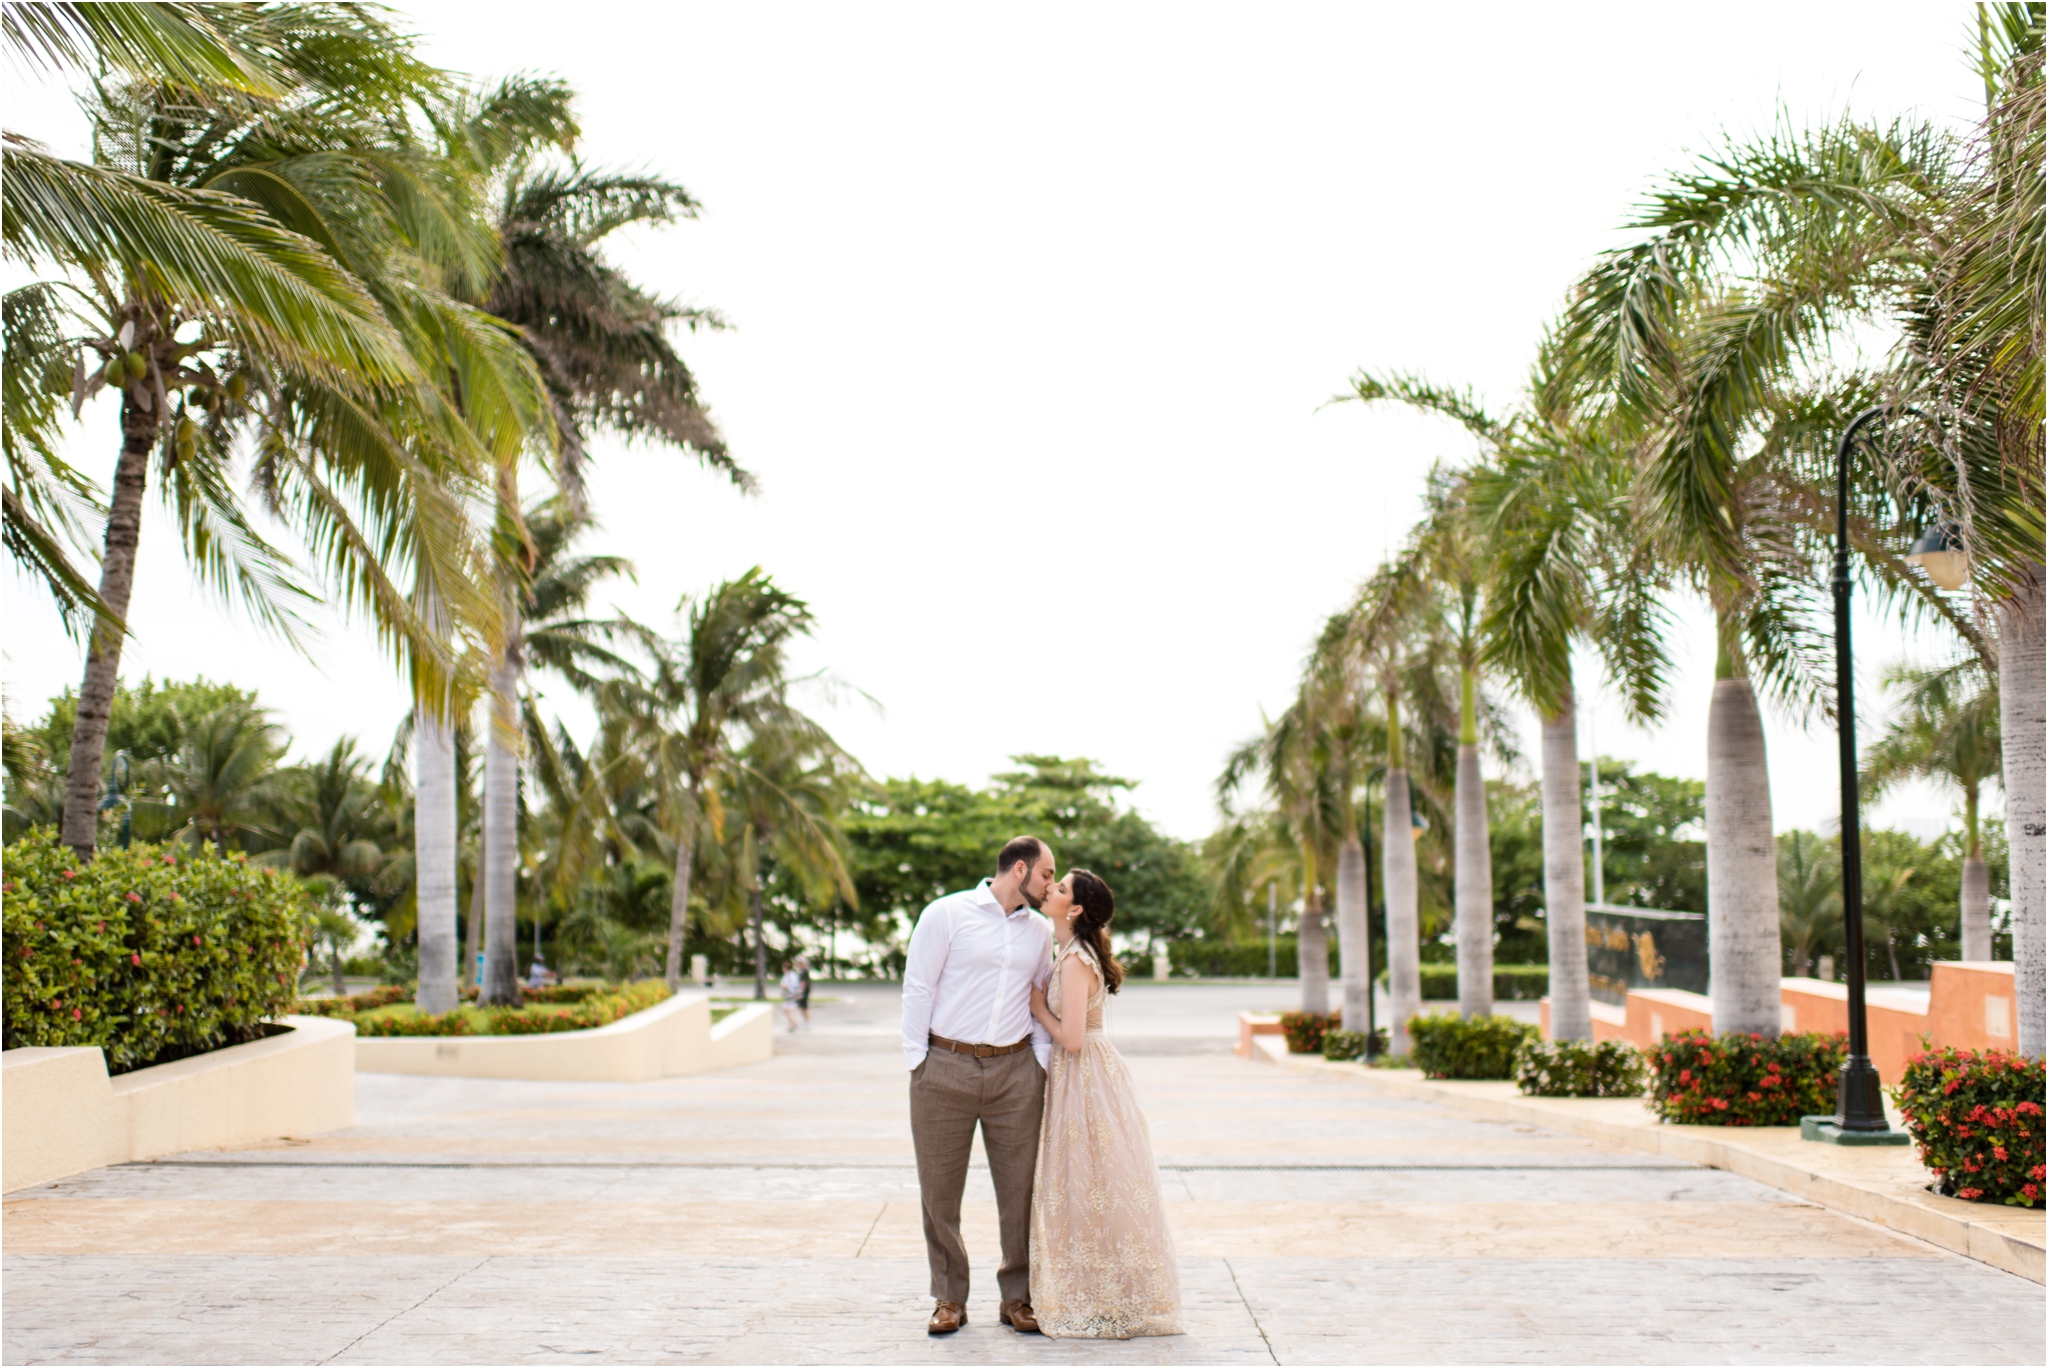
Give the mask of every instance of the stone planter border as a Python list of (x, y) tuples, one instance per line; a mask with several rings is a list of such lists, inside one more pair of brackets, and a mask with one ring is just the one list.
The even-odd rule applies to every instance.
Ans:
[(0, 1053), (0, 1129), (4, 1129), (0, 1187), (10, 1192), (109, 1164), (140, 1161), (193, 1150), (241, 1146), (286, 1136), (300, 1137), (353, 1125), (353, 1025), (318, 1017), (286, 1016), (289, 1032), (109, 1078), (100, 1047), (30, 1047)]
[(365, 1072), (546, 1081), (646, 1081), (767, 1060), (774, 1053), (770, 1004), (749, 1004), (713, 1026), (708, 993), (687, 991), (609, 1025), (588, 1030), (530, 1035), (434, 1037), (359, 1037), (355, 1043), (355, 1069)]

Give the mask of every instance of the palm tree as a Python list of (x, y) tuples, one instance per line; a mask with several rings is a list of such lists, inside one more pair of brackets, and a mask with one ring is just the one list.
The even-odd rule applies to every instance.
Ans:
[(144, 766), (143, 788), (163, 795), (162, 806), (177, 824), (171, 838), (199, 844), (210, 842), (223, 851), (250, 838), (268, 840), (275, 834), (274, 814), (283, 793), (277, 763), (283, 752), (279, 729), (260, 708), (230, 704), (184, 721), (179, 746), (171, 756)]
[[(1716, 618), (1716, 684), (1709, 716), (1707, 803), (1710, 939), (1717, 1029), (1773, 1033), (1779, 1018), (1776, 865), (1758, 686), (1798, 711), (1829, 709), (1828, 654), (1818, 636), (1823, 541), (1831, 528), (1833, 443), (1851, 414), (1879, 394), (1879, 380), (1859, 375), (1816, 390), (1805, 377), (1834, 331), (1868, 319), (1924, 271), (1925, 250), (1914, 236), (1954, 183), (1951, 148), (1937, 132), (1906, 124), (1875, 130), (1847, 124), (1803, 135), (1786, 132), (1721, 150), (1701, 168), (1667, 182), (1633, 226), (1647, 235), (1602, 257), (1578, 286), (1558, 338), (1557, 388), (1579, 407), (1620, 417), (1640, 455), (1640, 504), (1662, 564), (1710, 602)], [(1982, 643), (1968, 621), (1914, 577), (1890, 543), (1901, 513), (1881, 462), (1862, 452), (1853, 532), (1879, 590), (1947, 623), (1974, 646)]]
[(1978, 5), (1980, 62), (1989, 109), (1969, 148), (1967, 184), (1928, 225), (1931, 268), (1909, 303), (1904, 395), (1926, 415), (1928, 459), (1902, 473), (1907, 490), (1925, 495), (1937, 519), (1952, 527), (1969, 559), (1975, 591), (1996, 613), (1998, 676), (2020, 1051), (2038, 1057), (2044, 1047), (2044, 999), (2048, 999), (2048, 690), (2048, 575), (2043, 568), (2043, 337), (2048, 246), (2044, 244), (2043, 146), (2048, 144), (2048, 93), (2043, 82), (2044, 8), (2039, 4)]
[(687, 599), (678, 607), (689, 612), (682, 637), (673, 641), (643, 627), (640, 634), (654, 661), (644, 687), (632, 701), (636, 717), (634, 736), (654, 788), (656, 821), (673, 846), (674, 871), (666, 963), (669, 987), (679, 987), (684, 966), (693, 870), (701, 852), (724, 841), (725, 814), (720, 785), (734, 772), (737, 754), (751, 733), (798, 723), (786, 695), (786, 650), (793, 637), (808, 633), (814, 621), (808, 607), (756, 566), (737, 579), (719, 583), (693, 604)]
[[(585, 435), (595, 427), (687, 450), (749, 489), (752, 479), (733, 462), (696, 391), (695, 380), (670, 339), (674, 327), (716, 326), (716, 316), (654, 296), (604, 260), (600, 244), (612, 233), (629, 226), (664, 225), (695, 216), (697, 205), (682, 186), (654, 178), (545, 167), (529, 160), (527, 145), (478, 141), (477, 153), (503, 174), (497, 226), (505, 258), (485, 297), (490, 313), (518, 326), (548, 388), (561, 441), (554, 475), (571, 501), (580, 501)], [(516, 699), (527, 647), (516, 613), (518, 562), (527, 549), (516, 523), (516, 483), (508, 476), (500, 481), (499, 569), (505, 624), (492, 646), (491, 693), (493, 717), (486, 754), (485, 817), (487, 924), (505, 923), (502, 952), (488, 950), (486, 996), (511, 998), (510, 937), (514, 889), (510, 850), (515, 829)], [(680, 982), (672, 962), (669, 981)]]
[[(1328, 954), (1324, 896), (1331, 874), (1340, 898), (1338, 929), (1345, 1029), (1363, 1030), (1365, 993), (1371, 989), (1365, 935), (1362, 852), (1357, 856), (1355, 885), (1347, 886), (1352, 867), (1344, 851), (1358, 847), (1357, 799), (1368, 758), (1362, 751), (1373, 729), (1356, 712), (1357, 695), (1340, 674), (1312, 660), (1295, 701), (1257, 737), (1231, 753), (1217, 782), (1217, 798), (1228, 823), (1223, 852), (1240, 898), (1245, 886), (1280, 879), (1298, 887), (1302, 909), (1296, 932), (1303, 1012), (1329, 1011)], [(1238, 798), (1256, 779), (1265, 804), (1256, 814), (1237, 811)]]
[[(1505, 420), (1494, 418), (1469, 392), (1447, 389), (1418, 376), (1357, 374), (1349, 396), (1364, 402), (1397, 402), (1450, 419), (1481, 443), (1485, 457), (1455, 485), (1457, 497), (1443, 500), (1442, 526), (1424, 539), (1443, 545), (1456, 594), (1455, 633), (1460, 674), (1459, 726), (1462, 815), (1475, 791), (1481, 817), (1460, 819), (1460, 885), (1481, 882), (1477, 836), (1483, 828), (1484, 793), (1477, 775), (1476, 683), (1482, 667), (1507, 679), (1536, 712), (1543, 733), (1540, 762), (1552, 1036), (1556, 1039), (1591, 1039), (1590, 994), (1584, 947), (1583, 820), (1571, 656), (1574, 641), (1590, 640), (1622, 687), (1630, 716), (1646, 722), (1660, 713), (1664, 667), (1652, 576), (1647, 573), (1625, 508), (1626, 464), (1608, 425), (1582, 419), (1559, 395), (1554, 372), (1557, 357), (1547, 341), (1530, 386), (1530, 406)], [(1461, 927), (1470, 928), (1472, 951), (1460, 952), (1476, 962), (1479, 910), (1475, 899)], [(1484, 597), (1475, 632), (1472, 598)], [(1467, 975), (1461, 970), (1459, 995), (1464, 1006)], [(1491, 907), (1485, 910), (1490, 951)]]
[(1983, 961), (1992, 959), (1988, 872), (1982, 856), (1979, 811), (1982, 787), (2000, 773), (1999, 693), (1982, 674), (1980, 665), (1972, 658), (1953, 668), (1928, 670), (1899, 666), (1885, 675), (1885, 687), (1902, 691), (1902, 705), (1864, 755), (1861, 787), (1871, 801), (1902, 781), (1919, 778), (1947, 781), (1963, 793), (1965, 853), (1961, 878), (1960, 936), (1962, 960)]
[(530, 506), (518, 523), (527, 554), (509, 588), (517, 595), (502, 616), (515, 644), (493, 662), (490, 724), (486, 740), (484, 801), (485, 979), (480, 1000), (486, 1003), (516, 1003), (517, 790), (524, 716), (534, 709), (522, 686), (526, 666), (553, 671), (582, 692), (594, 693), (600, 684), (599, 669), (621, 676), (633, 672), (630, 663), (604, 643), (629, 629), (624, 620), (591, 617), (588, 601), (600, 583), (612, 576), (631, 573), (631, 564), (619, 557), (572, 555), (570, 546), (595, 523), (588, 511), (559, 495)]
[[(350, 6), (208, 6), (204, 20), (283, 82), (273, 90), (120, 71), (96, 85), (96, 164), (70, 164), (10, 138), (5, 179), (8, 255), (78, 273), (91, 288), (74, 296), (48, 281), (14, 291), (7, 314), (9, 363), (68, 361), (72, 412), (105, 387), (121, 391), (123, 434), (67, 790), (64, 840), (89, 855), (109, 702), (119, 656), (149, 458), (162, 446), (162, 480), (196, 570), (271, 627), (290, 634), (299, 586), (292, 564), (258, 534), (239, 502), (230, 465), (239, 434), (255, 430), (255, 481), (316, 552), (343, 605), (367, 608), (388, 644), (420, 656), (423, 628), (385, 566), (403, 557), (431, 567), (460, 619), (480, 622), (489, 607), (464, 590), (465, 519), (448, 485), (466, 480), (477, 450), (525, 440), (545, 402), (509, 332), (424, 282), (487, 272), (494, 245), (456, 178), (389, 118), (394, 107), (429, 108), (444, 83), (394, 31)], [(61, 404), (9, 405), (10, 459), (52, 449)], [(10, 523), (10, 544), (30, 545), (34, 530)]]
[(1829, 848), (1810, 832), (1794, 831), (1784, 837), (1777, 846), (1780, 931), (1796, 976), (1810, 976), (1818, 950), (1837, 944), (1842, 933), (1841, 870)]
[(861, 774), (857, 766), (815, 723), (789, 712), (774, 725), (756, 728), (731, 768), (726, 786), (727, 811), (739, 820), (728, 828), (735, 847), (731, 863), (745, 896), (754, 945), (756, 1000), (766, 999), (767, 959), (764, 919), (764, 865), (769, 862), (791, 878), (814, 906), (836, 897), (857, 908), (857, 897), (849, 870), (847, 841), (839, 823)]

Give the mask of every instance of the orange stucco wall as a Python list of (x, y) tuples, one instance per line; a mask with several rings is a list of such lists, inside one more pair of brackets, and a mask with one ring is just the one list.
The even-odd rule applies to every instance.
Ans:
[[(1866, 1002), (1872, 1061), (1885, 1083), (1897, 1082), (1908, 1059), (1926, 1043), (1972, 1049), (2015, 1047), (2016, 1025), (2013, 966), (2008, 962), (1944, 963), (1935, 965), (1929, 992), (1925, 995), (1877, 984), (1867, 989)], [(1599, 1007), (1594, 1016), (1594, 1039), (1623, 1038), (1643, 1048), (1654, 1045), (1663, 1034), (1694, 1027), (1712, 1029), (1711, 1000), (1704, 995), (1677, 990), (1638, 990), (1628, 993), (1626, 1011), (1618, 1022), (1613, 1008)], [(1783, 1030), (1847, 1032), (1847, 992), (1845, 984), (1805, 978), (1782, 979)], [(1549, 1037), (1549, 1000), (1541, 1003), (1540, 1020), (1544, 1036)]]

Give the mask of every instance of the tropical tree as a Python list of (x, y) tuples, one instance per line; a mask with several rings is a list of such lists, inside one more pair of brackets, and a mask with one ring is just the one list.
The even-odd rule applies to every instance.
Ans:
[[(1357, 821), (1352, 802), (1359, 733), (1341, 714), (1348, 699), (1340, 681), (1330, 672), (1311, 670), (1296, 700), (1257, 737), (1231, 753), (1217, 782), (1218, 803), (1231, 827), (1226, 860), (1240, 875), (1233, 887), (1242, 888), (1247, 868), (1254, 883), (1284, 878), (1298, 889), (1302, 907), (1296, 933), (1302, 1012), (1328, 1012), (1328, 949), (1324, 899), (1329, 882), (1342, 865), (1341, 849), (1357, 843)], [(1356, 928), (1344, 916), (1338, 927), (1346, 1029), (1363, 1029), (1364, 991), (1370, 991), (1370, 976), (1360, 958), (1365, 916), (1361, 907)], [(1239, 811), (1240, 795), (1256, 781), (1261, 792), (1263, 811)]]
[(1781, 934), (1795, 976), (1810, 976), (1815, 956), (1824, 948), (1833, 948), (1840, 940), (1843, 923), (1840, 863), (1831, 846), (1810, 832), (1793, 831), (1779, 839), (1777, 851)]
[(1930, 521), (1949, 530), (1968, 559), (1973, 590), (1996, 621), (1996, 652), (2021, 1051), (2038, 1057), (2044, 1048), (2044, 1001), (2048, 1001), (2048, 677), (2048, 575), (2044, 575), (2043, 382), (2044, 275), (2048, 275), (2048, 197), (2044, 197), (2044, 146), (2048, 146), (2043, 56), (2048, 4), (1978, 5), (1978, 52), (1989, 112), (1966, 151), (1966, 181), (1918, 238), (1931, 265), (1907, 302), (1907, 350), (1900, 391), (1921, 413), (1921, 457), (1898, 472), (1905, 493), (1924, 497), (1934, 507)]
[[(596, 694), (602, 681), (600, 669), (615, 677), (632, 674), (634, 666), (607, 643), (630, 631), (625, 619), (592, 617), (589, 601), (600, 584), (613, 576), (632, 573), (630, 563), (619, 557), (572, 555), (572, 543), (594, 524), (588, 510), (560, 495), (533, 504), (519, 519), (527, 554), (512, 566), (517, 596), (502, 618), (518, 640), (515, 653), (493, 660), (492, 726), (486, 742), (484, 805), (484, 859), (486, 899), (485, 976), (481, 1001), (516, 1003), (517, 791), (519, 764), (522, 718), (535, 712), (522, 684), (527, 669), (551, 671), (582, 692)], [(502, 736), (504, 703), (512, 690), (517, 690), (514, 735)]]
[[(9, 367), (69, 365), (71, 413), (106, 387), (122, 394), (122, 438), (66, 794), (65, 843), (89, 855), (108, 705), (116, 675), (150, 458), (161, 448), (162, 481), (189, 557), (206, 583), (236, 595), (262, 622), (289, 634), (302, 587), (291, 561), (258, 533), (239, 501), (232, 468), (242, 435), (253, 436), (253, 479), (316, 555), (344, 605), (367, 608), (388, 645), (433, 662), (439, 655), (389, 570), (402, 559), (432, 566), (463, 621), (486, 617), (488, 605), (460, 588), (468, 545), (461, 501), (449, 486), (467, 479), (479, 450), (523, 441), (544, 402), (511, 333), (429, 283), (487, 274), (495, 244), (457, 177), (407, 132), (407, 112), (425, 113), (444, 83), (389, 26), (349, 5), (206, 7), (204, 21), (276, 79), (264, 87), (116, 67), (94, 86), (95, 163), (69, 163), (14, 138), (6, 146), (6, 252), (16, 260), (64, 273), (9, 295)], [(62, 399), (9, 388), (10, 462), (54, 461)]]
[(1962, 958), (1968, 962), (1992, 959), (1989, 874), (1983, 855), (1980, 810), (1982, 788), (2000, 774), (1999, 695), (1974, 658), (1945, 669), (1894, 668), (1885, 675), (1885, 686), (1901, 693), (1900, 706), (1864, 755), (1860, 788), (1873, 801), (1887, 790), (1909, 779), (1932, 779), (1959, 789), (1963, 800), (1965, 856), (1962, 869), (1960, 939)]
[[(750, 489), (752, 480), (732, 461), (697, 393), (695, 380), (671, 340), (674, 328), (716, 325), (716, 316), (660, 298), (630, 280), (602, 257), (602, 240), (624, 227), (667, 225), (696, 215), (697, 205), (682, 186), (656, 178), (594, 172), (572, 163), (566, 170), (532, 159), (529, 145), (479, 140), (472, 145), (497, 171), (502, 186), (496, 225), (504, 247), (503, 265), (484, 296), (490, 313), (518, 326), (547, 386), (560, 439), (554, 476), (569, 500), (580, 503), (587, 434), (600, 429), (685, 450)], [(516, 828), (516, 697), (528, 647), (516, 611), (522, 558), (529, 554), (516, 523), (516, 481), (510, 473), (501, 480), (497, 569), (502, 588), (502, 627), (491, 648), (490, 690), (493, 716), (486, 752), (485, 815), (487, 923), (505, 922), (502, 950), (487, 951), (487, 997), (513, 997), (509, 954), (515, 890), (510, 851)], [(670, 983), (679, 982), (677, 964), (670, 963)]]
[(769, 864), (814, 904), (828, 903), (834, 896), (858, 906), (842, 819), (862, 777), (858, 766), (818, 726), (791, 710), (776, 718), (773, 725), (755, 727), (729, 770), (725, 785), (728, 841), (732, 848), (725, 866), (733, 872), (732, 895), (744, 897), (753, 941), (756, 1000), (765, 1000), (768, 964), (765, 933), (764, 895)]
[(186, 720), (177, 751), (142, 768), (142, 790), (162, 796), (151, 805), (160, 805), (173, 824), (172, 839), (184, 839), (196, 845), (210, 842), (222, 850), (242, 848), (247, 838), (267, 842), (276, 838), (276, 810), (283, 795), (278, 763), (284, 751), (280, 729), (257, 707), (232, 704)]
[[(1556, 353), (1547, 341), (1530, 384), (1529, 404), (1506, 419), (1492, 417), (1473, 395), (1406, 374), (1354, 375), (1350, 397), (1366, 403), (1397, 402), (1450, 419), (1481, 444), (1482, 458), (1451, 485), (1417, 539), (1444, 563), (1434, 574), (1454, 589), (1452, 623), (1459, 669), (1460, 770), (1484, 807), (1477, 765), (1478, 677), (1483, 668), (1507, 680), (1537, 713), (1543, 736), (1540, 766), (1552, 1035), (1558, 1039), (1591, 1039), (1590, 992), (1584, 953), (1583, 811), (1571, 655), (1574, 642), (1588, 641), (1599, 650), (1632, 718), (1647, 722), (1660, 712), (1664, 665), (1655, 592), (1659, 586), (1628, 511), (1629, 468), (1615, 423), (1576, 415), (1558, 382)], [(1478, 886), (1483, 853), (1460, 838), (1460, 878)], [(1477, 959), (1478, 907), (1463, 919)], [(1481, 835), (1483, 818), (1467, 817), (1459, 827)], [(1475, 624), (1472, 600), (1484, 603)]]
[[(1459, 710), (1455, 810), (1455, 893), (1459, 1010), (1469, 1017), (1492, 1013), (1493, 893), (1487, 829), (1487, 799), (1479, 752), (1479, 674), (1483, 646), (1480, 612), (1485, 559), (1468, 479), (1438, 467), (1432, 469), (1413, 551), (1442, 606), (1457, 663)], [(1351, 398), (1366, 402), (1397, 401), (1456, 420), (1489, 448), (1497, 445), (1504, 434), (1471, 396), (1442, 390), (1414, 376), (1379, 377), (1362, 371), (1353, 377)]]
[(653, 660), (643, 687), (631, 701), (636, 718), (633, 737), (655, 790), (655, 820), (672, 845), (674, 874), (665, 973), (671, 988), (681, 985), (693, 869), (700, 852), (725, 840), (725, 817), (721, 786), (732, 773), (750, 734), (797, 721), (787, 697), (787, 647), (794, 637), (809, 633), (813, 622), (809, 607), (756, 566), (737, 579), (719, 583), (693, 604), (687, 598), (678, 608), (688, 612), (684, 632), (674, 641), (642, 627), (641, 638)]

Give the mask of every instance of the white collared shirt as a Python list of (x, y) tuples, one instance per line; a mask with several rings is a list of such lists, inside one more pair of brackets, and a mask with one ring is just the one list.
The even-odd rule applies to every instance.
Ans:
[(1030, 1013), (1030, 990), (1050, 981), (1052, 929), (1049, 919), (1025, 906), (1007, 914), (991, 893), (991, 880), (985, 879), (974, 889), (941, 897), (921, 912), (908, 945), (902, 999), (903, 1048), (908, 1067), (914, 1069), (926, 1058), (932, 1033), (961, 1043), (1008, 1045), (1029, 1034), (1041, 1067), (1048, 1062), (1052, 1038)]

